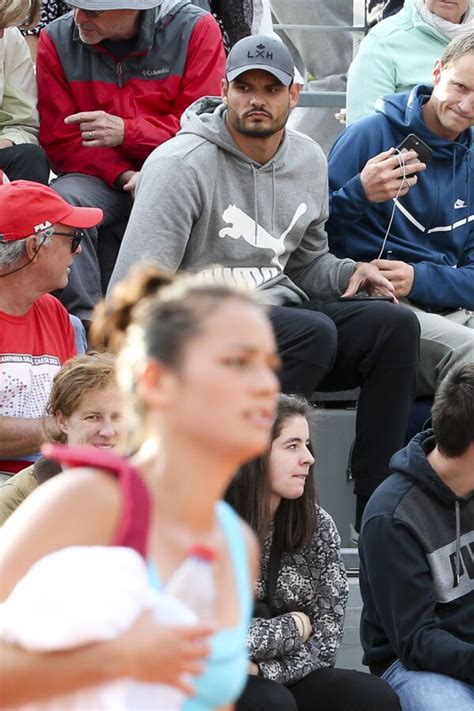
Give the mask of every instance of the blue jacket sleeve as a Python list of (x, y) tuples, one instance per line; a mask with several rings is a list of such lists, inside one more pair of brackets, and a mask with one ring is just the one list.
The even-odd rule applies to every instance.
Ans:
[(364, 216), (364, 211), (368, 205), (374, 205), (368, 199), (360, 179), (360, 173), (369, 159), (384, 150), (383, 144), (375, 145), (367, 140), (366, 131), (347, 129), (337, 139), (330, 152), (328, 162), (329, 186), (329, 207), (330, 217), (328, 225), (328, 232), (331, 232), (331, 226), (337, 229), (343, 223), (347, 226), (347, 220), (358, 221)]
[(415, 271), (415, 279), (409, 297), (415, 301), (452, 309), (462, 308), (474, 310), (474, 224), (470, 229), (465, 249), (463, 262), (455, 268), (447, 265), (440, 265), (428, 262), (421, 262), (412, 265)]
[(409, 670), (427, 671), (445, 674), (470, 684), (474, 684), (474, 644), (464, 641), (440, 626), (440, 620), (436, 612), (436, 604), (429, 567), (424, 552), (415, 536), (405, 525), (394, 522), (391, 516), (380, 515), (368, 520), (363, 527), (361, 538), (361, 550), (365, 572), (365, 581), (390, 644), (395, 654)]

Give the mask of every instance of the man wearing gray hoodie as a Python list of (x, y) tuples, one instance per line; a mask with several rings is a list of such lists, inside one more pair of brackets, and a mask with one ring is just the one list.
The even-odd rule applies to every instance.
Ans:
[(133, 262), (150, 261), (173, 272), (179, 269), (202, 273), (203, 279), (223, 279), (261, 291), (272, 308), (271, 314), (283, 363), (282, 389), (311, 395), (315, 388), (340, 389), (361, 386), (352, 463), (361, 512), (366, 498), (385, 476), (390, 455), (402, 445), (408, 414), (414, 393), (419, 334), (416, 319), (403, 307), (382, 301), (340, 302), (339, 296), (352, 297), (362, 288), (374, 295), (392, 295), (393, 288), (373, 265), (337, 258), (329, 253), (324, 225), (328, 215), (327, 165), (322, 151), (312, 139), (285, 128), (290, 109), (298, 103), (299, 87), (293, 83), (293, 63), (289, 51), (278, 39), (256, 35), (239, 40), (229, 55), (221, 99), (205, 99), (192, 106), (182, 119), (183, 128), (176, 137), (154, 151), (145, 163), (139, 179), (136, 199), (112, 277), (111, 287), (124, 276)]

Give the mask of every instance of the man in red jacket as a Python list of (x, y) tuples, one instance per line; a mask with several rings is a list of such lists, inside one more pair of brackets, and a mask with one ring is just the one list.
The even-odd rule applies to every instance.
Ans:
[(53, 188), (72, 204), (101, 207), (105, 216), (100, 231), (89, 231), (82, 244), (83, 252), (75, 264), (67, 287), (59, 296), (70, 311), (86, 321), (107, 285), (131, 207), (135, 181), (142, 164), (154, 148), (175, 135), (180, 126), (180, 116), (187, 106), (203, 95), (219, 93), (225, 62), (221, 33), (214, 18), (188, 0), (69, 0), (73, 11), (57, 20), (41, 32), (37, 58), (40, 122), (40, 140), (47, 153), (54, 171), (59, 175)]

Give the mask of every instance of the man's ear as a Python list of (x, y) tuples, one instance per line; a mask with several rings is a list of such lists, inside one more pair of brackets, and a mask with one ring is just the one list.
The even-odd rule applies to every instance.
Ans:
[(224, 104), (227, 105), (228, 86), (229, 86), (227, 81), (225, 78), (221, 80), (221, 97)]
[(432, 82), (435, 87), (439, 82), (441, 77), (441, 73), (444, 68), (444, 66), (441, 60), (437, 60), (434, 65), (433, 67), (432, 74)]
[(290, 97), (290, 103), (289, 105), (291, 109), (296, 107), (297, 104), (299, 99), (301, 89), (301, 85), (299, 83), (293, 82), (289, 89)]
[(26, 238), (25, 245), (25, 253), (28, 260), (35, 261), (36, 256), (41, 246), (42, 242), (45, 238), (41, 235), (29, 236), (31, 237)]

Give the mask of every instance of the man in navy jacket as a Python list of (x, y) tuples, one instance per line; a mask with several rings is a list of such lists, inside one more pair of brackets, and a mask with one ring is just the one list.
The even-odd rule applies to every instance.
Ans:
[(374, 673), (382, 676), (398, 693), (403, 711), (468, 711), (474, 707), (474, 363), (454, 367), (437, 391), (432, 416), (433, 429), (418, 434), (407, 447), (393, 456), (390, 465), (391, 475), (375, 491), (365, 510), (360, 535), (360, 584), (364, 605), (361, 620), (361, 639), (364, 650), (364, 661)]
[[(347, 128), (334, 145), (329, 157), (330, 217), (327, 226), (331, 250), (338, 256), (348, 256), (357, 260), (372, 261), (393, 284), (397, 296), (416, 312), (421, 326), (421, 354), (418, 395), (432, 395), (437, 383), (456, 362), (473, 362), (474, 358), (474, 156), (471, 128), (474, 124), (474, 35), (466, 34), (451, 43), (433, 69), (433, 88), (418, 85), (408, 94), (389, 95), (379, 102), (376, 114), (364, 118)], [(423, 164), (413, 151), (402, 154), (395, 149), (410, 134), (415, 134), (433, 150), (432, 161)]]

